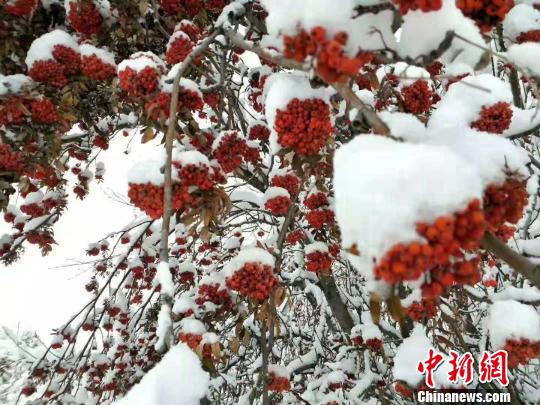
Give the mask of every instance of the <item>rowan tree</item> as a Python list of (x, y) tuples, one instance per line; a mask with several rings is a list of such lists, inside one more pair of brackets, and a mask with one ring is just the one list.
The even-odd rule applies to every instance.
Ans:
[[(113, 142), (155, 142), (156, 158), (131, 163), (127, 198), (139, 211), (139, 219), (87, 246), (94, 270), (86, 285), (89, 302), (54, 330), (49, 348), (34, 364), (18, 398), (29, 403), (104, 404), (125, 397), (120, 403), (304, 403), (315, 404), (410, 403), (425, 381), (416, 368), (431, 346), (448, 357), (451, 350), (479, 359), (484, 351), (507, 350), (510, 368), (508, 390), (520, 404), (540, 399), (540, 293), (538, 197), (538, 83), (540, 76), (540, 1), (312, 0), (115, 0), (0, 0), (0, 208), (12, 231), (0, 237), (0, 259), (7, 265), (21, 257), (27, 244), (38, 245), (45, 255), (53, 249), (55, 223), (69, 207), (68, 197), (89, 198), (93, 184), (108, 175), (98, 155)], [(444, 368), (434, 376), (437, 389), (463, 388), (464, 384), (451, 382)], [(474, 377), (472, 387), (482, 391), (501, 387)], [(74, 175), (76, 187), (67, 187)]]

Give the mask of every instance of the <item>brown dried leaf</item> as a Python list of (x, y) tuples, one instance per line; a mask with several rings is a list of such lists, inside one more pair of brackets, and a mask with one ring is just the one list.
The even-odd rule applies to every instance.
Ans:
[(141, 139), (141, 143), (143, 144), (148, 142), (152, 140), (156, 137), (157, 133), (156, 131), (155, 131), (151, 128), (146, 128), (143, 133), (143, 135)]

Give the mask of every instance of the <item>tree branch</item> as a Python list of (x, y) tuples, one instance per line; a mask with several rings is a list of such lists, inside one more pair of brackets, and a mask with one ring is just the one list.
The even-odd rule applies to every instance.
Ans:
[(486, 249), (505, 262), (516, 271), (538, 288), (540, 288), (540, 266), (532, 262), (512, 249), (500, 240), (491, 232), (487, 230), (481, 242), (482, 247)]

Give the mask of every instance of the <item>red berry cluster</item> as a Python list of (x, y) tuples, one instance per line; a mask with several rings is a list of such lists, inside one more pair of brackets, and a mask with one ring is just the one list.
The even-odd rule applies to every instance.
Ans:
[(517, 367), (520, 365), (525, 365), (532, 359), (540, 357), (540, 341), (531, 342), (529, 339), (521, 339), (511, 340), (507, 340), (503, 349), (508, 352), (508, 367), (513, 368)]
[(333, 129), (330, 117), (329, 105), (322, 100), (313, 98), (302, 101), (296, 98), (289, 102), (285, 110), (277, 110), (275, 124), (275, 129), (278, 135), (278, 143), (285, 147), (293, 149), (298, 155), (304, 156), (317, 154), (325, 145), (328, 139), (333, 134)]
[(31, 217), (38, 217), (44, 215), (45, 212), (44, 208), (41, 204), (35, 203), (32, 203), (28, 204), (22, 204), (20, 207), (21, 212), (25, 213)]
[(195, 350), (200, 344), (202, 340), (202, 336), (198, 334), (188, 333), (179, 332), (178, 336), (179, 340), (187, 344), (191, 349)]
[(205, 0), (205, 8), (213, 12), (217, 13), (222, 11), (225, 6), (225, 0)]
[(296, 229), (296, 230), (289, 232), (286, 238), (286, 242), (289, 244), (293, 245), (305, 239), (307, 237), (306, 236), (305, 232), (301, 229)]
[(304, 204), (308, 209), (313, 210), (326, 206), (328, 206), (329, 203), (327, 195), (321, 192), (316, 192), (308, 195), (304, 200)]
[(55, 107), (51, 100), (47, 98), (43, 98), (40, 100), (36, 100), (32, 101), (30, 106), (32, 117), (32, 122), (39, 124), (51, 124), (55, 123), (59, 121), (59, 117)]
[(169, 112), (171, 100), (171, 94), (166, 92), (160, 92), (147, 102), (145, 106), (145, 110), (149, 118), (153, 120), (157, 121), (161, 119), (165, 120), (169, 116)]
[(278, 216), (282, 216), (286, 215), (290, 206), (292, 202), (289, 196), (282, 195), (278, 196), (268, 199), (265, 203), (265, 209), (272, 213), (273, 215)]
[(281, 174), (273, 176), (271, 180), (271, 187), (280, 187), (286, 189), (291, 196), (295, 195), (299, 192), (300, 188), (300, 178), (292, 173), (288, 173), (281, 175)]
[(395, 4), (399, 6), (400, 12), (404, 16), (408, 11), (412, 11), (420, 9), (423, 12), (427, 12), (440, 10), (442, 6), (442, 0), (393, 0)]
[(25, 110), (27, 110), (26, 102), (23, 98), (17, 97), (10, 97), (4, 102), (0, 105), (0, 125), (15, 125), (20, 124), (24, 122), (25, 114)]
[(101, 29), (103, 22), (103, 18), (93, 0), (73, 0), (69, 2), (68, 20), (71, 26), (75, 31), (88, 36), (93, 34), (97, 34)]
[(519, 44), (527, 42), (533, 42), (537, 43), (540, 42), (540, 30), (531, 30), (529, 31), (520, 33), (520, 35), (516, 38), (516, 42)]
[(171, 43), (167, 46), (166, 59), (169, 64), (174, 65), (181, 62), (185, 60), (191, 52), (194, 45), (187, 35), (181, 35), (173, 39)]
[(220, 101), (221, 98), (219, 93), (214, 91), (211, 92), (203, 94), (203, 98), (204, 102), (212, 108), (216, 109), (219, 105)]
[(138, 97), (146, 95), (155, 91), (158, 86), (158, 74), (154, 68), (148, 66), (138, 72), (128, 67), (118, 73), (119, 81), (119, 86), (130, 96)]
[(482, 32), (489, 32), (494, 26), (503, 21), (506, 15), (514, 6), (514, 0), (457, 0), (456, 3), (457, 7), (460, 8), (464, 15), (474, 20)]
[(309, 211), (305, 216), (306, 220), (311, 228), (318, 230), (322, 229), (326, 224), (332, 223), (335, 219), (335, 214), (331, 209), (327, 208), (320, 208), (322, 209), (317, 209)]
[(478, 130), (493, 133), (502, 133), (509, 128), (512, 120), (513, 112), (509, 103), (505, 102), (498, 102), (489, 107), (483, 106), (480, 112), (480, 117), (471, 123), (471, 127)]
[(246, 158), (246, 154), (249, 154), (249, 148), (245, 140), (235, 131), (231, 131), (222, 136), (218, 145), (214, 152), (214, 156), (222, 168), (226, 173), (230, 173), (238, 168)]
[(273, 392), (281, 392), (290, 391), (291, 387), (291, 383), (287, 377), (279, 376), (274, 373), (270, 372), (268, 375), (268, 383), (267, 390)]
[(306, 263), (306, 269), (311, 272), (326, 274), (329, 274), (331, 271), (332, 263), (332, 259), (328, 252), (320, 251), (315, 251), (305, 255)]
[(199, 286), (198, 291), (198, 295), (195, 301), (197, 305), (201, 306), (205, 304), (206, 302), (210, 302), (219, 307), (221, 311), (226, 311), (231, 310), (233, 305), (231, 297), (228, 291), (219, 284), (215, 283), (213, 284), (203, 284)]
[(401, 91), (403, 98), (403, 103), (406, 111), (416, 115), (425, 113), (430, 109), (433, 103), (434, 93), (427, 81), (423, 79), (419, 79), (412, 84), (404, 87)]
[(260, 140), (258, 141), (264, 142), (268, 141), (270, 135), (270, 131), (267, 126), (260, 124), (258, 124), (251, 127), (250, 126), (248, 137), (249, 140)]
[(302, 62), (309, 56), (316, 56), (316, 71), (324, 80), (330, 83), (347, 80), (345, 79), (356, 74), (362, 66), (370, 62), (373, 56), (368, 53), (361, 53), (352, 58), (346, 55), (344, 48), (348, 39), (348, 35), (344, 32), (336, 33), (332, 39), (327, 38), (326, 28), (321, 27), (315, 27), (309, 32), (302, 30), (295, 36), (290, 36), (286, 35), (284, 38), (284, 56)]
[(418, 223), (416, 229), (417, 233), (425, 238), (427, 242), (412, 242), (407, 245), (401, 244), (395, 244), (375, 268), (375, 275), (390, 283), (396, 283), (406, 280), (414, 280), (418, 278), (427, 270), (436, 266), (449, 266), (451, 257), (462, 257), (461, 249), (469, 250), (478, 247), (478, 242), (482, 237), (485, 230), (485, 218), (480, 206), (480, 201), (476, 199), (469, 204), (467, 208), (451, 217), (440, 216), (432, 224)]
[(210, 189), (215, 185), (214, 179), (213, 172), (211, 173), (209, 168), (205, 166), (194, 165), (194, 164), (183, 165), (179, 162), (173, 161), (173, 165), (177, 168), (178, 172), (178, 177), (183, 187), (189, 188), (190, 187), (196, 187), (201, 190), (205, 191)]
[(198, 111), (203, 109), (204, 105), (204, 101), (202, 97), (197, 92), (183, 88), (181, 86), (179, 93), (179, 101), (180, 107), (193, 111)]
[(38, 245), (41, 249), (46, 250), (50, 250), (52, 244), (56, 243), (52, 236), (48, 232), (44, 231), (33, 231), (25, 233), (28, 243)]
[(81, 62), (81, 69), (84, 75), (95, 81), (108, 81), (115, 77), (116, 73), (116, 68), (113, 66), (105, 62), (96, 55), (92, 54), (83, 56)]
[(67, 77), (68, 77), (77, 73), (80, 67), (80, 55), (74, 50), (62, 45), (56, 45), (53, 50), (53, 56), (54, 60), (39, 60), (33, 63), (28, 73), (31, 78), (36, 81), (42, 83), (49, 84), (56, 87), (64, 87), (67, 83)]
[[(128, 196), (131, 202), (153, 219), (157, 219), (163, 216), (163, 187), (148, 183), (142, 184), (129, 183)], [(185, 188), (177, 184), (173, 184), (172, 195), (172, 208), (176, 211), (182, 208), (188, 203), (192, 202), (192, 198)]]
[(54, 58), (63, 68), (64, 73), (68, 76), (75, 75), (80, 70), (81, 57), (79, 53), (71, 48), (61, 45), (56, 45), (53, 49), (52, 54)]
[(227, 287), (237, 292), (244, 297), (256, 301), (263, 301), (267, 299), (279, 282), (273, 271), (273, 267), (259, 263), (245, 263), (240, 269), (236, 270), (232, 276), (227, 278), (226, 283)]
[(96, 135), (93, 140), (92, 142), (93, 146), (95, 146), (103, 150), (107, 150), (109, 146), (109, 140), (106, 136), (102, 135)]
[(10, 14), (18, 17), (29, 16), (34, 12), (38, 4), (38, 0), (16, 0), (10, 1), (5, 6), (5, 11)]
[(0, 171), (9, 172), (14, 172), (19, 173), (23, 171), (25, 166), (25, 161), (24, 154), (21, 152), (14, 151), (10, 145), (5, 143), (0, 143)]
[(433, 318), (436, 314), (437, 310), (435, 302), (430, 300), (423, 299), (420, 301), (415, 301), (409, 306), (404, 308), (405, 313), (412, 319), (416, 321), (420, 321), (425, 319), (429, 319)]
[(520, 220), (523, 215), (523, 211), (528, 202), (528, 195), (525, 182), (517, 180), (509, 177), (502, 185), (498, 186), (493, 184), (487, 187), (484, 193), (483, 200), (485, 216), (491, 230), (502, 236), (506, 236), (505, 240), (512, 236), (515, 230), (513, 227), (506, 226), (505, 223), (515, 224)]
[(191, 18), (197, 15), (203, 6), (203, 0), (160, 0), (160, 4), (164, 12), (171, 15), (178, 14), (181, 12), (183, 12)]
[(211, 154), (212, 146), (214, 139), (214, 135), (210, 132), (206, 132), (204, 131), (197, 136), (190, 138), (190, 144), (198, 151), (207, 156)]

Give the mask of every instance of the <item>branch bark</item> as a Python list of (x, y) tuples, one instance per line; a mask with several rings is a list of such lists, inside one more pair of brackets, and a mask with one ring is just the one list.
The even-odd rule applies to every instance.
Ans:
[(481, 242), (482, 247), (486, 249), (505, 262), (516, 271), (538, 288), (540, 288), (540, 266), (532, 262), (512, 249), (500, 240), (491, 232), (487, 230)]

